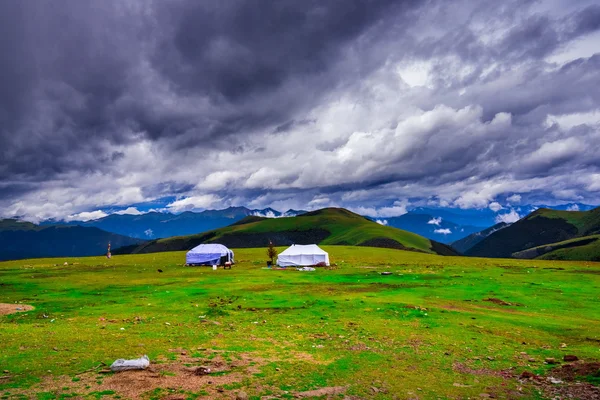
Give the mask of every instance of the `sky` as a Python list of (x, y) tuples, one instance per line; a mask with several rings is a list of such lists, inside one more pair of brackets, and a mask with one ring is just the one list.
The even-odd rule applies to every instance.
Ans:
[(175, 212), (242, 206), (283, 210), (342, 206), (377, 218), (398, 215), (415, 206), (512, 209), (521, 204), (557, 204), (571, 202), (600, 205), (600, 2), (587, 0), (425, 1), (347, 0), (313, 1), (234, 1), (222, 2), (127, 0), (0, 1), (0, 217), (19, 217), (27, 220), (92, 218), (111, 212), (137, 213), (152, 209)]

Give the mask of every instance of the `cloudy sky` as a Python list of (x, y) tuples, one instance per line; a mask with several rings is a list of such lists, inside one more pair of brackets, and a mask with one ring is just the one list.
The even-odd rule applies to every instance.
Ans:
[(357, 0), (305, 1), (233, 1), (223, 2), (123, 0), (0, 1), (0, 217), (19, 216), (32, 220), (80, 215), (97, 215), (114, 210), (168, 209), (175, 212), (239, 206), (310, 209), (336, 205), (383, 217), (401, 214), (414, 205), (472, 208), (575, 202), (600, 205), (600, 4), (597, 0), (493, 1), (365, 1)]

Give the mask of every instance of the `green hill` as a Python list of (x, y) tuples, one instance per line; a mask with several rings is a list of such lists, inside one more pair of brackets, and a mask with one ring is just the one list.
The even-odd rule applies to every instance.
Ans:
[(518, 252), (513, 254), (514, 258), (529, 259), (564, 260), (579, 260), (600, 261), (600, 235), (590, 235), (555, 243), (539, 246)]
[[(503, 257), (507, 258), (513, 256), (531, 258), (531, 254), (539, 257), (537, 248), (544, 247), (561, 246), (567, 241), (600, 233), (600, 207), (587, 211), (565, 211), (545, 209), (539, 209), (509, 226), (492, 234), (466, 251), (465, 255), (483, 257)], [(578, 256), (585, 260), (590, 259), (585, 253), (577, 252)], [(568, 251), (574, 254), (573, 250)]]
[(293, 217), (262, 219), (247, 219), (230, 226), (194, 235), (175, 237), (152, 241), (133, 248), (122, 249), (123, 252), (142, 253), (182, 250), (187, 250), (201, 243), (220, 243), (233, 248), (263, 247), (271, 240), (278, 246), (315, 243), (325, 245), (349, 245), (394, 248), (446, 255), (456, 255), (456, 252), (447, 246), (412, 233), (373, 222), (366, 218), (344, 209), (334, 208), (327, 208)]
[(39, 230), (43, 228), (30, 222), (17, 220), (18, 219), (0, 219), (0, 231), (22, 231)]

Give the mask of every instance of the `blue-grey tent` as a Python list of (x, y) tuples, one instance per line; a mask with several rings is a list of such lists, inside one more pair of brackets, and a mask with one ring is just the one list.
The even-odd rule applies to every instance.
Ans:
[(227, 262), (234, 263), (234, 253), (224, 245), (218, 244), (200, 244), (189, 251), (186, 255), (186, 264), (191, 265), (223, 265)]

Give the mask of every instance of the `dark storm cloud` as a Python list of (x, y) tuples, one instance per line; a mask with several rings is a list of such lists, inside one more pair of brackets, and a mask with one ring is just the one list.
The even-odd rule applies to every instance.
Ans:
[(575, 14), (571, 21), (573, 25), (570, 32), (570, 37), (575, 37), (592, 32), (596, 31), (600, 29), (600, 5), (594, 4), (587, 7), (581, 11)]
[(250, 96), (257, 96), (281, 86), (291, 77), (308, 76), (325, 72), (336, 58), (344, 43), (354, 38), (387, 13), (395, 11), (401, 3), (394, 1), (308, 1), (300, 2), (287, 0), (268, 3), (250, 0), (224, 3), (208, 3), (186, 2), (174, 10), (169, 4), (164, 14), (168, 15), (164, 22), (175, 27), (171, 35), (167, 35), (166, 42), (157, 48), (154, 60), (164, 74), (184, 90), (206, 93), (215, 98), (231, 102), (241, 101)]
[(188, 184), (188, 183), (169, 181), (162, 182), (142, 187), (142, 195), (145, 197), (158, 197), (176, 195), (182, 194), (188, 192), (193, 189), (194, 185)]
[[(399, 2), (358, 0), (351, 2), (273, 2), (239, 1), (222, 4), (185, 1), (166, 3), (127, 3), (96, 1), (36, 2), (4, 2), (0, 3), (1, 55), (0, 131), (2, 141), (0, 179), (18, 178), (27, 181), (41, 181), (72, 171), (105, 171), (116, 159), (110, 146), (130, 143), (142, 136), (155, 140), (183, 136), (170, 144), (175, 148), (204, 147), (232, 147), (226, 136), (250, 132), (259, 127), (275, 126), (288, 120), (295, 108), (304, 107), (337, 81), (338, 77), (327, 74), (345, 45), (385, 17), (402, 8)], [(147, 100), (153, 84), (169, 86), (173, 100), (188, 96), (197, 103), (207, 99), (207, 106), (185, 111), (163, 107), (161, 99)], [(310, 79), (317, 79), (321, 84), (299, 90)], [(285, 91), (290, 81), (297, 81), (293, 94)], [(145, 81), (152, 72), (158, 73), (160, 81)]]
[[(36, 2), (0, 2), (0, 177), (3, 205), (27, 214), (27, 194), (43, 193), (48, 203), (65, 204), (65, 208), (35, 210), (39, 214), (86, 211), (83, 204), (124, 205), (164, 196), (197, 196), (197, 204), (249, 202), (261, 198), (284, 202), (296, 196), (307, 202), (319, 194), (341, 199), (347, 192), (370, 191), (390, 199), (412, 184), (410, 195), (460, 200), (462, 205), (482, 205), (516, 181), (546, 179), (567, 194), (569, 170), (588, 175), (598, 172), (599, 164), (592, 150), (600, 142), (596, 128), (549, 123), (551, 116), (595, 112), (600, 106), (600, 55), (586, 54), (556, 62), (550, 58), (593, 36), (600, 28), (600, 5), (557, 1), (458, 2), (428, 1), (230, 1), (222, 4), (184, 0), (170, 2), (67, 0), (58, 3), (43, 0)], [(325, 204), (325, 198), (317, 198), (314, 204)]]
[(94, 171), (104, 166), (103, 142), (122, 143), (130, 138), (120, 134), (122, 121), (116, 121), (113, 117), (114, 102), (126, 91), (127, 76), (132, 66), (131, 40), (125, 40), (129, 32), (123, 28), (125, 20), (112, 13), (99, 2), (95, 4), (76, 1), (64, 2), (58, 8), (54, 2), (2, 2), (0, 11), (3, 34), (0, 41), (2, 90), (0, 94), (0, 132), (2, 141), (0, 179), (17, 178), (26, 181), (46, 180), (56, 175), (75, 170)]

